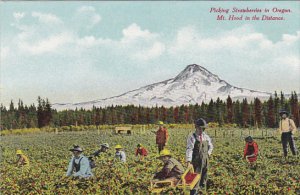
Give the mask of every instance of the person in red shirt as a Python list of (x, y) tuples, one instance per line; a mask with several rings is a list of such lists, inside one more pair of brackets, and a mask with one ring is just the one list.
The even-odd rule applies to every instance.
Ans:
[(158, 122), (159, 127), (157, 132), (156, 133), (156, 143), (158, 147), (158, 153), (160, 153), (164, 148), (166, 144), (167, 146), (168, 137), (168, 133), (167, 129), (162, 125), (165, 124), (161, 121)]
[(254, 163), (257, 159), (258, 153), (259, 151), (257, 143), (255, 142), (251, 136), (249, 136), (245, 138), (246, 145), (244, 151), (244, 159), (246, 159), (252, 166)]
[(148, 153), (146, 149), (141, 145), (143, 144), (138, 143), (140, 144), (137, 144), (136, 152), (135, 153), (136, 157), (139, 157), (139, 160), (143, 160), (144, 157), (148, 155)]

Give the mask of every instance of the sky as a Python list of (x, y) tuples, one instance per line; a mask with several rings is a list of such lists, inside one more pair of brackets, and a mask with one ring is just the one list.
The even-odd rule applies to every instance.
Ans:
[[(300, 2), (245, 2), (235, 1), (231, 2), (183, 1), (144, 1), (132, 2), (126, 1), (116, 2), (76, 1), (72, 2), (54, 1), (26, 2), (18, 1), (16, 2), (0, 2), (0, 67), (1, 73), (0, 77), (1, 103), (7, 107), (12, 99), (16, 105), (19, 98), (27, 105), (37, 102), (37, 97), (48, 98), (51, 103), (76, 103), (100, 99), (118, 95), (143, 86), (175, 77), (189, 64), (199, 64), (234, 86), (269, 92), (280, 91), (287, 93), (300, 90)], [(227, 19), (229, 15), (259, 17), (263, 15), (284, 17), (284, 20), (271, 21), (253, 20), (229, 21), (216, 20), (217, 16), (223, 14)], [(247, 9), (269, 9), (269, 13), (230, 13), (234, 8)], [(209, 12), (212, 8), (225, 10), (229, 8), (229, 13)], [(290, 9), (289, 13), (274, 12), (280, 9)]]

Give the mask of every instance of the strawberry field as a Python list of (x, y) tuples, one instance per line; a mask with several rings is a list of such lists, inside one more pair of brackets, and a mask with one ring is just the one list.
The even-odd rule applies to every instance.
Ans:
[[(91, 131), (48, 133), (43, 132), (34, 134), (2, 136), (1, 145), (1, 181), (0, 186), (1, 194), (149, 194), (150, 181), (154, 173), (161, 168), (162, 164), (156, 157), (158, 152), (155, 143), (155, 135), (149, 130), (142, 134), (124, 135), (116, 135), (108, 131)], [(209, 163), (207, 194), (300, 194), (300, 160), (289, 153), (289, 158), (286, 160), (282, 158), (282, 150), (279, 135), (269, 133), (269, 136), (262, 137), (260, 133), (253, 135), (259, 146), (260, 151), (256, 166), (250, 168), (243, 158), (244, 138), (250, 132), (240, 130), (236, 133), (220, 133), (221, 129), (211, 129), (207, 132), (213, 138), (214, 150)], [(92, 181), (70, 180), (64, 177), (70, 159), (72, 155), (68, 150), (75, 144), (82, 146), (86, 156), (98, 149), (101, 143), (108, 142), (111, 147), (121, 143), (127, 155), (127, 164), (113, 163), (114, 153), (113, 147), (109, 150), (108, 154), (103, 155), (96, 159), (97, 168), (93, 169), (95, 177)], [(174, 128), (169, 130), (170, 138), (167, 148), (171, 150), (173, 156), (185, 165), (185, 151), (187, 135), (192, 131)], [(17, 149), (21, 149), (30, 158), (30, 169), (15, 167)], [(138, 162), (134, 155), (136, 144), (141, 143), (148, 149), (149, 154), (143, 162)], [(181, 192), (177, 189), (167, 189), (166, 194), (177, 194)], [(296, 146), (300, 147), (299, 133), (296, 138)], [(216, 137), (216, 130), (221, 136)]]

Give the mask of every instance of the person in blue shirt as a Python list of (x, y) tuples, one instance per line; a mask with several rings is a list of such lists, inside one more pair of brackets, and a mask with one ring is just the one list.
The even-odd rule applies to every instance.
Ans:
[(69, 150), (73, 152), (73, 156), (71, 159), (69, 163), (68, 169), (66, 175), (67, 177), (82, 178), (89, 178), (93, 176), (88, 158), (83, 155), (82, 153), (83, 151), (79, 146), (75, 145), (73, 146), (75, 147)]
[(126, 155), (124, 151), (122, 151), (122, 146), (120, 145), (116, 145), (115, 147), (116, 151), (115, 156), (115, 161), (118, 160), (116, 161), (126, 162)]

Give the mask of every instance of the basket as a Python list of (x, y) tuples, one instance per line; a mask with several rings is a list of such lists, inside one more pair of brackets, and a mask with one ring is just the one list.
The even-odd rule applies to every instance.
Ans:
[(189, 167), (191, 168), (188, 168), (182, 176), (181, 179), (178, 184), (177, 187), (183, 189), (188, 190), (192, 190), (199, 181), (201, 177), (200, 174), (194, 172), (194, 171), (193, 167)]

